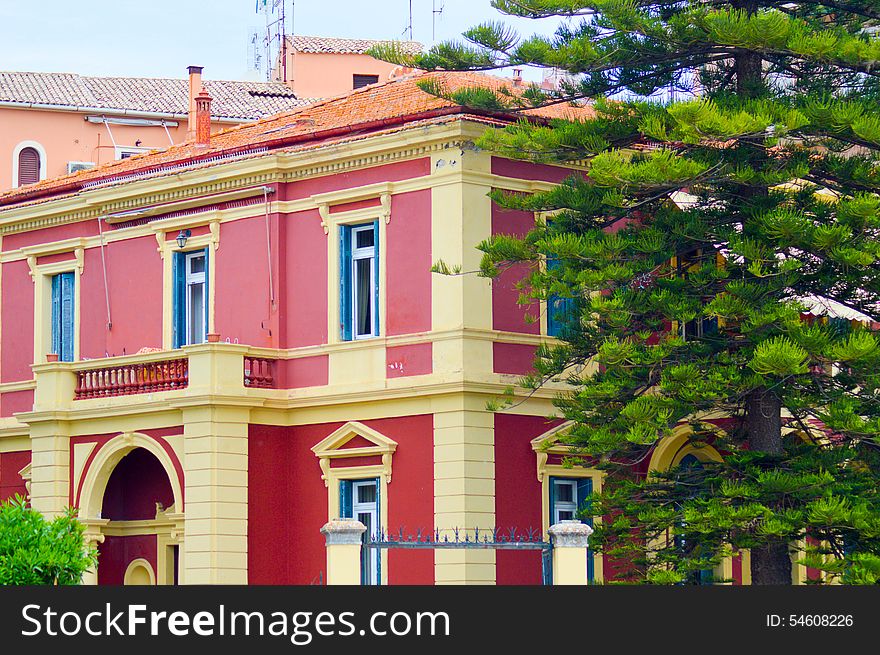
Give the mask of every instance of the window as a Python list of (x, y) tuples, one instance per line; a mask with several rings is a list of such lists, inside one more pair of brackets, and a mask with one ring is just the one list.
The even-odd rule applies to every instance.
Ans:
[[(686, 341), (698, 340), (718, 333), (718, 321), (716, 317), (699, 317), (678, 326), (680, 334)], [(678, 275), (687, 278), (691, 272), (701, 266), (709, 265), (716, 266), (716, 252), (708, 251), (709, 259), (705, 258), (703, 249), (696, 249), (688, 252), (679, 254), (676, 258), (676, 268)]]
[(379, 336), (379, 329), (378, 236), (379, 232), (378, 221), (366, 225), (350, 226), (341, 226), (341, 272), (340, 311), (342, 340), (353, 340)]
[[(377, 539), (380, 531), (379, 508), (379, 478), (373, 478), (362, 480), (340, 480), (340, 508), (341, 518), (353, 518), (364, 524), (367, 529), (364, 535), (364, 540), (368, 536), (373, 539)], [(367, 585), (376, 585), (381, 584), (380, 560), (378, 550), (362, 548), (361, 583)]]
[[(712, 569), (707, 569), (690, 572), (685, 580), (679, 584), (709, 585), (713, 584), (714, 572)], [(703, 464), (697, 457), (692, 454), (688, 454), (679, 462), (679, 467), (686, 469), (699, 470), (703, 468)], [(677, 550), (683, 553), (691, 553), (698, 545), (686, 542), (685, 536), (677, 535), (675, 538), (675, 545)], [(680, 525), (685, 526), (685, 522), (682, 520)]]
[(178, 252), (174, 254), (173, 269), (174, 288), (173, 311), (174, 348), (205, 342), (208, 328), (208, 249), (189, 252)]
[(353, 89), (358, 89), (369, 85), (378, 83), (380, 77), (377, 75), (353, 74)]
[(69, 174), (77, 172), (81, 170), (87, 170), (95, 167), (95, 162), (75, 161), (70, 161), (67, 165), (67, 173)]
[(149, 148), (133, 147), (127, 147), (117, 146), (115, 150), (116, 158), (118, 160), (129, 158), (135, 155), (140, 154), (145, 152), (149, 152)]
[[(551, 477), (549, 488), (550, 497), (549, 501), (550, 517), (550, 524), (553, 525), (564, 520), (578, 520), (580, 511), (588, 507), (593, 485), (592, 478), (571, 478)], [(587, 565), (588, 581), (592, 583), (594, 579), (594, 558), (592, 550), (588, 549), (587, 556), (588, 560)], [(582, 522), (592, 526), (592, 519), (587, 519)]]
[(26, 147), (21, 149), (18, 155), (18, 176), (17, 185), (19, 186), (36, 183), (40, 180), (41, 166), (40, 155), (37, 149), (33, 147)]
[(73, 272), (66, 272), (52, 276), (52, 313), (51, 324), (52, 352), (58, 355), (59, 361), (70, 362), (74, 360), (74, 340), (75, 336), (74, 313), (74, 290), (75, 281)]
[[(547, 301), (547, 333), (549, 336), (560, 337), (565, 329), (576, 317), (576, 304), (574, 298), (564, 298), (554, 294), (549, 297)], [(547, 265), (549, 271), (559, 267), (559, 263), (558, 259), (547, 259)]]

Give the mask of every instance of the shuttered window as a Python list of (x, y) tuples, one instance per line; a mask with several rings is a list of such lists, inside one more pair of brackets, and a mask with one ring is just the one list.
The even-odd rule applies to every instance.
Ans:
[(18, 159), (18, 186), (36, 183), (40, 180), (40, 156), (38, 151), (32, 147), (26, 147), (19, 152)]
[(175, 253), (173, 263), (173, 275), (174, 287), (172, 316), (173, 320), (173, 342), (175, 348), (205, 342), (209, 318), (209, 310), (208, 249), (202, 249), (196, 251)]
[(351, 226), (341, 226), (340, 235), (340, 293), (341, 339), (346, 341), (379, 336), (379, 284), (378, 280), (379, 254), (379, 232), (378, 221), (363, 225)]
[(74, 289), (75, 281), (73, 272), (68, 272), (52, 276), (52, 351), (58, 355), (60, 361), (69, 362), (74, 361), (74, 345), (75, 331), (74, 318), (75, 314), (74, 299)]
[(353, 89), (357, 89), (369, 85), (378, 83), (379, 79), (379, 75), (373, 75), (353, 74)]
[[(592, 478), (572, 478), (550, 477), (549, 496), (550, 525), (556, 524), (563, 520), (577, 520), (581, 511), (589, 508), (590, 498), (592, 491)], [(592, 549), (587, 550), (587, 568), (588, 582), (592, 584), (594, 580), (594, 557)], [(592, 518), (581, 521), (592, 526)]]
[[(372, 478), (361, 480), (340, 480), (340, 512), (341, 518), (354, 518), (364, 524), (367, 529), (361, 539), (378, 539), (381, 531), (380, 520), (380, 487), (378, 478)], [(361, 557), (361, 585), (381, 585), (381, 561), (378, 550), (374, 548), (362, 548)]]

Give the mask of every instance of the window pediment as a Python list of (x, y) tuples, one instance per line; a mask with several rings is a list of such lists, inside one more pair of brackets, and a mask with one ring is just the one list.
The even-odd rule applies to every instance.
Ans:
[(325, 486), (329, 486), (329, 475), (331, 464), (331, 460), (336, 458), (381, 457), (382, 474), (387, 483), (391, 483), (392, 465), (392, 457), (397, 447), (398, 443), (375, 430), (359, 422), (349, 422), (339, 428), (311, 448), (319, 461)]

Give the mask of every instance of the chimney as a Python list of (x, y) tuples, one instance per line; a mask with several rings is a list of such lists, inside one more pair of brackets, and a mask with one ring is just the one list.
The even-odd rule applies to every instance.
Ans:
[(522, 69), (518, 68), (513, 68), (513, 83), (514, 87), (518, 87), (522, 86)]
[(196, 131), (196, 140), (195, 145), (198, 147), (207, 147), (210, 145), (211, 133), (211, 103), (212, 99), (203, 88), (197, 97), (196, 95), (195, 101), (196, 109), (195, 113)]
[(197, 66), (190, 66), (188, 69), (189, 80), (188, 93), (189, 104), (188, 109), (188, 121), (187, 140), (192, 140), (196, 135), (196, 97), (202, 89), (202, 75), (203, 67)]

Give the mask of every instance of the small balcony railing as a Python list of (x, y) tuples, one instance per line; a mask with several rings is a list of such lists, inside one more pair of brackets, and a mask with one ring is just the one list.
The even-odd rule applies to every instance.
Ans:
[(276, 360), (246, 356), (244, 358), (244, 386), (247, 388), (275, 388), (274, 365)]
[(133, 363), (76, 371), (77, 381), (74, 400), (131, 395), (187, 388), (189, 379), (188, 358), (139, 363)]

